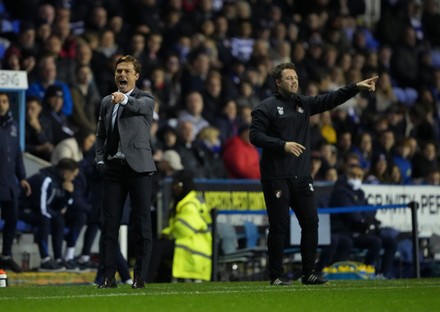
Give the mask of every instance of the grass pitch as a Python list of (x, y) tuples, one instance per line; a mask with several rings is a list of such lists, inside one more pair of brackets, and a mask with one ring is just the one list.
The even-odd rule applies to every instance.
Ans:
[(278, 286), (269, 286), (267, 282), (218, 282), (194, 284), (149, 284), (145, 289), (135, 290), (126, 285), (118, 285), (118, 289), (98, 289), (92, 285), (52, 286), (13, 286), (0, 289), (0, 309), (5, 312), (20, 311), (56, 311), (61, 312), (74, 311), (78, 312), (91, 311), (187, 311), (195, 312), (200, 311), (254, 312), (259, 311), (389, 311), (412, 311), (440, 311), (440, 279), (400, 279), (398, 280), (335, 281), (323, 286), (305, 286), (296, 281), (293, 286), (282, 287)]

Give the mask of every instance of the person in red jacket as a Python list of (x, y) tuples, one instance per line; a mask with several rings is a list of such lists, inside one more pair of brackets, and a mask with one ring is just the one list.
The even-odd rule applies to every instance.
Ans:
[(223, 153), (223, 161), (229, 177), (235, 179), (260, 179), (259, 158), (260, 157), (258, 149), (250, 143), (249, 136), (249, 125), (245, 124), (239, 128), (238, 134), (225, 142)]

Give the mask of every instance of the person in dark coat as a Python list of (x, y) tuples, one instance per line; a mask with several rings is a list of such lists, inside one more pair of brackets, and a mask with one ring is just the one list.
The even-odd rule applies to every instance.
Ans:
[[(380, 221), (375, 218), (376, 211), (356, 211), (348, 213), (331, 214), (331, 225), (332, 235), (336, 234), (343, 238), (351, 240), (354, 248), (368, 249), (364, 260), (365, 264), (375, 266), (377, 274), (380, 274), (387, 278), (393, 277), (393, 265), (394, 257), (397, 247), (397, 235), (393, 236), (393, 232), (398, 232), (390, 229), (385, 230), (380, 228)], [(364, 192), (361, 188), (364, 173), (359, 165), (351, 165), (347, 170), (347, 174), (339, 179), (335, 185), (329, 203), (329, 207), (347, 207), (364, 206), (368, 205)], [(334, 257), (342, 259), (352, 252), (348, 249), (344, 250), (338, 250), (339, 254), (344, 254), (345, 256)], [(384, 252), (381, 258), (380, 254), (382, 248)]]
[[(34, 191), (27, 197), (21, 197), (20, 206), (20, 218), (36, 228), (35, 240), (38, 245), (41, 259), (41, 264), (39, 270), (49, 272), (64, 271), (66, 267), (62, 257), (62, 248), (64, 236), (65, 218), (66, 211), (74, 204), (74, 186), (73, 182), (79, 172), (79, 165), (75, 160), (67, 158), (62, 158), (56, 166), (45, 167), (29, 178), (29, 183)], [(53, 257), (49, 256), (49, 235), (51, 235), (52, 241)]]
[(0, 92), (0, 160), (0, 199), (1, 217), (5, 223), (3, 229), (3, 241), (2, 252), (0, 255), (0, 268), (5, 269), (10, 269), (16, 272), (21, 272), (22, 268), (12, 259), (12, 250), (13, 240), (15, 236), (18, 217), (18, 199), (21, 188), (29, 196), (31, 192), (31, 188), (26, 179), (26, 174), (21, 150), (19, 145), (18, 126), (12, 115), (10, 108), (9, 98), (6, 93)]

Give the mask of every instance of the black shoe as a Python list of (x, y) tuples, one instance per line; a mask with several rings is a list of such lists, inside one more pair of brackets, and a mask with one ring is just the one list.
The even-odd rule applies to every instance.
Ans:
[(18, 273), (24, 272), (23, 271), (23, 269), (9, 256), (3, 256), (1, 257), (0, 258), (0, 268), (13, 270), (11, 271)]
[(315, 273), (309, 273), (311, 274), (303, 275), (301, 279), (303, 285), (319, 285), (328, 284), (328, 280), (325, 279)]
[(145, 288), (145, 284), (143, 280), (140, 278), (135, 278), (131, 287), (131, 288), (136, 289), (140, 289)]
[(98, 269), (98, 265), (89, 260), (90, 261), (80, 262), (77, 258), (76, 262), (78, 266), (80, 271), (83, 272), (90, 272), (95, 271)]
[(66, 270), (66, 269), (62, 264), (51, 259), (48, 260), (43, 262), (42, 262), (38, 271), (43, 272), (61, 272)]
[(78, 263), (75, 260), (71, 259), (73, 260), (64, 261), (64, 266), (68, 272), (79, 272), (80, 270)]
[(102, 284), (99, 284), (97, 288), (117, 288), (117, 287), (116, 283), (115, 278), (111, 278), (105, 277), (101, 283)]
[(292, 285), (292, 282), (288, 279), (284, 277), (277, 277), (279, 278), (275, 278), (270, 281), (270, 285), (277, 286), (288, 286)]

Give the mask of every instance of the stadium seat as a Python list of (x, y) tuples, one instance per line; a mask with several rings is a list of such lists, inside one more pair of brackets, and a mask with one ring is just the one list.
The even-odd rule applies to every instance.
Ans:
[(231, 281), (244, 280), (254, 280), (256, 274), (261, 272), (262, 256), (265, 255), (265, 250), (259, 249), (258, 247), (250, 248), (238, 248), (238, 236), (235, 227), (229, 223), (217, 222), (217, 228), (220, 241), (221, 252), (217, 263), (224, 268), (223, 272), (227, 274), (227, 276), (220, 276), (220, 280), (227, 280)]

